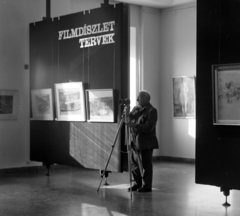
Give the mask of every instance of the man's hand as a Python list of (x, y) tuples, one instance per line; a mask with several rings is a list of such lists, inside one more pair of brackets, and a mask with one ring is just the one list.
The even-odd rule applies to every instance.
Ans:
[(123, 111), (123, 115), (124, 114), (128, 116), (130, 111), (130, 107), (129, 106), (125, 106)]
[(125, 124), (130, 127), (132, 128), (136, 128), (136, 125), (138, 125), (130, 121), (128, 122), (125, 123)]

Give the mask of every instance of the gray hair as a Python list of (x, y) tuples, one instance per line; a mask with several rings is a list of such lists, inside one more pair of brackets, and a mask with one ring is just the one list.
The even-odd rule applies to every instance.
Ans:
[(139, 93), (139, 95), (141, 95), (149, 102), (150, 102), (151, 96), (149, 92), (145, 90), (141, 90)]

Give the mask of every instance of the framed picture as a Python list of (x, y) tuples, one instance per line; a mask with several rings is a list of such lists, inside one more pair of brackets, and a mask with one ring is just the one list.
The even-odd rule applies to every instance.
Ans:
[(239, 113), (240, 105), (240, 63), (238, 64), (214, 65), (212, 66), (213, 94), (213, 105), (214, 109), (213, 114), (213, 118), (214, 124), (219, 125), (240, 125), (240, 111)]
[(87, 120), (91, 122), (114, 122), (114, 93), (113, 89), (96, 89), (90, 90), (86, 90), (87, 110)]
[(34, 89), (36, 90), (31, 90), (31, 94), (32, 110), (32, 120), (52, 120), (54, 119), (53, 110), (53, 104), (52, 93), (52, 89)]
[(86, 121), (85, 106), (85, 99), (83, 87), (83, 83), (81, 82), (73, 82), (71, 83), (65, 83), (55, 84), (55, 90), (56, 108), (57, 120), (62, 121)]
[(0, 90), (0, 120), (13, 120), (18, 118), (18, 90)]
[(194, 76), (192, 77), (183, 76), (179, 77), (174, 77), (173, 80), (173, 109), (174, 117), (177, 118), (195, 118), (195, 78)]

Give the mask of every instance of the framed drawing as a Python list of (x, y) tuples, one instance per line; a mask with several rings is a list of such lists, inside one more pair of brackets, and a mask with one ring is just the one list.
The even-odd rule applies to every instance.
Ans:
[(87, 120), (91, 122), (114, 122), (114, 93), (113, 89), (96, 89), (90, 90), (86, 90), (87, 110)]
[(86, 121), (85, 106), (85, 100), (83, 88), (83, 83), (81, 82), (73, 82), (71, 83), (65, 83), (55, 84), (55, 90), (56, 108), (57, 120), (62, 121)]
[(183, 76), (179, 77), (174, 77), (173, 80), (173, 109), (174, 117), (177, 118), (195, 118), (195, 78), (194, 76), (192, 77)]
[(239, 113), (240, 105), (240, 63), (238, 64), (214, 65), (212, 67), (213, 92), (213, 118), (214, 124), (219, 125), (240, 125), (240, 111)]
[(17, 119), (18, 115), (18, 90), (0, 90), (0, 120), (12, 120)]
[(52, 93), (52, 89), (34, 89), (36, 90), (31, 90), (31, 94), (32, 110), (32, 120), (52, 120), (54, 119), (53, 110), (53, 104)]

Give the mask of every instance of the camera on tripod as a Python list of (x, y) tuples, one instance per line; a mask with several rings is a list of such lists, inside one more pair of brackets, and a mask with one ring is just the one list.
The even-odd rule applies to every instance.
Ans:
[(119, 102), (120, 105), (130, 105), (130, 99), (126, 98), (127, 99), (120, 99)]

